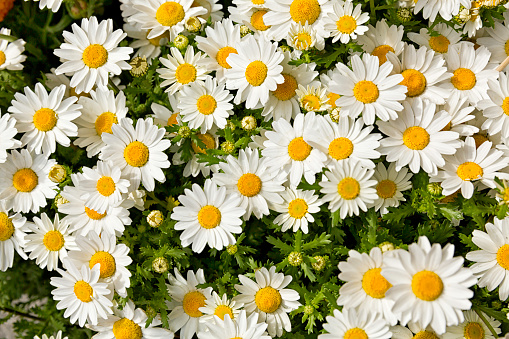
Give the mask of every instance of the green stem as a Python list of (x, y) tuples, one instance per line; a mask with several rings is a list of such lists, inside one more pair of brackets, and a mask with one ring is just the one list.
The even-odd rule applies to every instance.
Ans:
[(302, 231), (299, 229), (295, 235), (295, 250), (296, 252), (300, 252), (301, 250), (302, 235)]
[(153, 192), (149, 192), (148, 195), (151, 198), (155, 201), (156, 201), (156, 203), (162, 207), (167, 211), (168, 211), (167, 206), (164, 202), (157, 198)]
[(115, 93), (116, 94), (118, 94), (120, 92), (119, 88), (115, 85), (111, 79), (110, 77), (108, 80), (108, 84), (111, 86)]
[(58, 33), (64, 30), (67, 26), (73, 22), (73, 20), (70, 16), (66, 15), (61, 18), (61, 19), (58, 23), (52, 26), (48, 26), (46, 29), (48, 33)]
[(480, 312), (476, 307), (473, 308), (476, 313), (481, 319), (488, 328), (492, 334), (495, 338), (498, 338), (498, 335), (488, 321), (481, 311)]
[(0, 39), (2, 40), (6, 40), (10, 42), (13, 42), (17, 40), (17, 37), (8, 35), (0, 34)]
[(0, 311), (3, 311), (14, 314), (18, 316), (20, 316), (35, 320), (43, 321), (44, 319), (41, 318), (36, 316), (31, 315), (27, 313), (22, 312), (11, 308), (5, 307), (0, 307)]
[(372, 22), (376, 22), (376, 9), (374, 0), (370, 0), (370, 10), (372, 18), (371, 19)]

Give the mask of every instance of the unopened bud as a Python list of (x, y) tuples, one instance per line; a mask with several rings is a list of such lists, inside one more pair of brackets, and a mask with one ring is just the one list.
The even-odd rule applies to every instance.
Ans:
[(154, 210), (149, 213), (147, 217), (147, 221), (150, 226), (156, 228), (160, 226), (164, 220), (164, 217), (161, 211), (157, 210)]
[(51, 168), (48, 176), (51, 181), (55, 183), (60, 183), (66, 179), (67, 175), (65, 168), (61, 165), (57, 164)]
[(152, 267), (156, 273), (164, 273), (168, 270), (169, 266), (169, 263), (167, 259), (163, 257), (157, 257), (159, 258), (155, 258), (152, 263)]

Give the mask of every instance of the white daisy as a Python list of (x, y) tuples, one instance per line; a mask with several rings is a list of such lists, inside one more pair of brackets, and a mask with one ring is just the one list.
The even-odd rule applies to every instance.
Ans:
[(206, 283), (203, 269), (198, 269), (196, 274), (191, 270), (187, 272), (187, 280), (181, 275), (177, 268), (175, 268), (175, 276), (168, 272), (169, 284), (166, 285), (172, 301), (166, 303), (171, 312), (168, 316), (168, 320), (170, 328), (173, 332), (180, 330), (180, 338), (185, 339), (192, 339), (195, 333), (200, 333), (204, 329), (204, 325), (198, 319), (204, 314), (198, 309), (205, 306), (205, 301), (211, 297), (212, 287), (208, 287), (205, 289), (198, 288), (195, 286)]
[(222, 10), (223, 5), (217, 2), (220, 0), (194, 0), (192, 6), (193, 7), (201, 6), (207, 10), (205, 14), (198, 15), (198, 17), (203, 19), (204, 21), (208, 21), (210, 18), (210, 22), (213, 23), (220, 21), (223, 18), (224, 14)]
[[(499, 64), (509, 55), (509, 48), (506, 48), (506, 45), (509, 40), (509, 29), (508, 25), (509, 21), (509, 15), (508, 11), (503, 13), (505, 19), (503, 23), (496, 21), (494, 23), (494, 27), (492, 28), (490, 27), (485, 29), (487, 36), (480, 37), (476, 39), (476, 43), (482, 46), (487, 47), (491, 54), (490, 61), (494, 63)], [(507, 67), (503, 70), (508, 70)]]
[(383, 19), (378, 21), (375, 26), (368, 25), (368, 30), (365, 34), (358, 37), (357, 42), (361, 46), (364, 51), (369, 53), (374, 56), (378, 57), (380, 66), (387, 61), (386, 56), (388, 52), (393, 52), (397, 57), (404, 51), (404, 44), (403, 40), (404, 29), (402, 25), (388, 25), (386, 19)]
[(443, 339), (443, 335), (438, 334), (429, 326), (422, 326), (417, 322), (409, 322), (406, 327), (401, 326), (399, 325), (390, 327), (390, 330), (393, 334), (392, 339), (409, 339), (418, 338), (439, 339)]
[(374, 179), (378, 182), (375, 187), (378, 197), (373, 204), (377, 212), (379, 209), (382, 215), (388, 212), (387, 207), (398, 207), (401, 201), (406, 201), (401, 192), (412, 188), (412, 184), (410, 180), (412, 174), (408, 173), (408, 169), (405, 166), (398, 171), (396, 171), (396, 163), (391, 163), (387, 169), (383, 163), (384, 162), (379, 162), (374, 173)]
[(509, 164), (509, 158), (505, 156), (502, 151), (491, 148), (492, 143), (488, 141), (484, 142), (477, 149), (474, 138), (468, 136), (462, 146), (452, 155), (444, 157), (445, 163), (442, 167), (437, 176), (430, 179), (431, 181), (440, 182), (443, 189), (443, 195), (450, 195), (460, 189), (464, 198), (468, 199), (472, 197), (474, 189), (474, 185), (482, 189), (487, 187), (496, 188), (494, 177), (505, 178), (509, 178), (509, 174), (498, 172)]
[[(27, 43), (22, 39), (18, 39), (12, 42), (1, 38), (0, 43), (0, 70), (6, 69), (9, 70), (22, 70), (25, 66), (21, 64), (26, 60), (26, 56), (22, 54), (25, 49), (24, 45)], [(0, 28), (0, 34), (5, 35), (10, 35), (11, 30), (7, 28)]]
[[(170, 110), (168, 107), (155, 103), (151, 103), (151, 110), (153, 111), (154, 115), (153, 114), (154, 123), (162, 127), (178, 125), (181, 125), (181, 119), (179, 115), (177, 95), (172, 95), (168, 95), (170, 106)], [(177, 135), (168, 133), (167, 136), (172, 137)]]
[(280, 65), (284, 58), (283, 53), (277, 50), (277, 44), (264, 39), (256, 39), (250, 35), (244, 38), (238, 45), (238, 54), (232, 53), (226, 58), (227, 63), (232, 67), (224, 74), (227, 80), (226, 85), (228, 89), (238, 89), (233, 103), (237, 104), (246, 101), (246, 108), (250, 109), (266, 104), (269, 98), (269, 91), (276, 91), (277, 85), (284, 82), (284, 78), (282, 74), (283, 67)]
[[(474, 310), (462, 311), (465, 319), (461, 324), (447, 328), (447, 332), (443, 334), (443, 339), (495, 339), (495, 338), (484, 321)], [(483, 312), (480, 312), (484, 318), (488, 322), (490, 326), (497, 334), (501, 333), (500, 327), (501, 323), (497, 320), (488, 315)]]
[(206, 245), (217, 250), (221, 250), (228, 245), (232, 245), (237, 242), (233, 234), (238, 234), (242, 232), (242, 222), (241, 218), (246, 212), (245, 207), (239, 207), (239, 201), (237, 195), (233, 194), (226, 194), (226, 188), (222, 187), (218, 188), (210, 179), (205, 180), (204, 189), (193, 183), (192, 190), (186, 189), (184, 191), (185, 195), (180, 195), (178, 198), (182, 205), (174, 207), (171, 219), (177, 221), (174, 228), (179, 231), (184, 231), (180, 236), (183, 248), (192, 244), (192, 248), (193, 252), (201, 253)]
[(297, 51), (306, 51), (315, 48), (320, 51), (324, 50), (325, 45), (325, 41), (323, 36), (313, 27), (307, 23), (303, 25), (294, 21), (290, 26), (288, 34), (285, 38), (289, 46), (293, 48)]
[(429, 19), (430, 22), (434, 22), (438, 13), (441, 17), (447, 21), (451, 21), (452, 17), (458, 14), (460, 5), (460, 0), (419, 0), (415, 2), (414, 13), (416, 14), (422, 10), (423, 12), (422, 14), (424, 19)]
[(386, 161), (391, 162), (396, 162), (396, 171), (399, 171), (404, 165), (409, 165), (411, 171), (417, 173), (421, 168), (431, 175), (436, 175), (437, 171), (437, 166), (444, 166), (445, 162), (442, 155), (447, 155), (454, 154), (456, 150), (461, 144), (458, 133), (451, 131), (441, 131), (451, 121), (451, 117), (447, 112), (442, 111), (435, 114), (436, 108), (435, 104), (428, 102), (424, 102), (419, 98), (415, 98), (411, 103), (404, 101), (404, 109), (396, 120), (389, 122), (378, 122), (378, 126), (381, 132), (388, 136), (388, 137), (381, 140), (380, 154), (387, 155)]
[(478, 107), (481, 109), (486, 120), (482, 125), (482, 129), (487, 129), (490, 134), (494, 134), (501, 133), (501, 136), (505, 138), (509, 137), (509, 115), (508, 117), (509, 109), (509, 77), (506, 73), (500, 72), (499, 75), (499, 79), (488, 79), (488, 99), (482, 100), (478, 103)]
[(339, 118), (347, 115), (341, 112), (341, 107), (337, 106), (336, 102), (340, 95), (331, 91), (330, 86), (332, 78), (335, 73), (339, 72), (337, 68), (329, 70), (325, 73), (320, 73), (320, 81), (325, 88), (326, 86), (327, 90), (328, 104), (330, 107), (328, 110), (329, 115), (333, 121), (339, 121)]
[(391, 338), (392, 333), (389, 331), (389, 327), (386, 321), (378, 315), (374, 313), (369, 314), (359, 314), (353, 309), (344, 309), (341, 311), (335, 309), (333, 313), (335, 315), (326, 317), (327, 322), (323, 324), (323, 328), (328, 332), (318, 335), (318, 339), (353, 338), (380, 339), (384, 339)]
[(231, 300), (229, 300), (227, 295), (224, 293), (221, 299), (215, 291), (214, 291), (211, 298), (207, 299), (205, 302), (205, 306), (198, 308), (204, 314), (200, 318), (200, 322), (202, 322), (206, 325), (215, 323), (214, 318), (218, 317), (219, 319), (224, 321), (226, 315), (232, 320), (236, 322), (239, 320), (238, 317), (240, 312), (241, 312), (240, 308), (242, 308), (244, 304)]
[(52, 277), (50, 283), (55, 289), (51, 291), (54, 300), (59, 301), (56, 307), (58, 310), (65, 309), (64, 318), (70, 317), (70, 321), (73, 325), (78, 319), (79, 326), (83, 327), (86, 321), (92, 325), (96, 325), (98, 318), (108, 319), (108, 315), (113, 313), (111, 308), (113, 305), (111, 300), (113, 295), (109, 289), (107, 283), (99, 283), (100, 270), (97, 264), (91, 269), (84, 264), (79, 271), (67, 258), (63, 264), (67, 271), (56, 269), (63, 277)]
[(468, 105), (468, 98), (462, 97), (457, 93), (450, 96), (447, 100), (444, 106), (440, 106), (437, 110), (444, 110), (451, 115), (452, 121), (443, 129), (446, 131), (451, 130), (449, 131), (458, 132), (460, 136), (471, 136), (478, 132), (479, 132), (479, 128), (468, 123), (475, 119), (475, 115), (469, 113), (474, 113), (475, 107)]
[(36, 213), (42, 207), (47, 205), (46, 199), (53, 199), (56, 195), (57, 184), (51, 181), (48, 176), (51, 168), (56, 164), (56, 160), (50, 159), (43, 155), (34, 155), (25, 149), (21, 149), (20, 152), (12, 150), (5, 163), (0, 164), (0, 177), (4, 179), (0, 181), (0, 200), (5, 200), (6, 208), (15, 212), (20, 212), (27, 213), (30, 211)]
[(473, 292), (468, 288), (474, 285), (477, 281), (470, 269), (463, 267), (464, 258), (460, 256), (454, 257), (454, 245), (448, 244), (443, 248), (437, 243), (431, 245), (427, 237), (420, 236), (418, 242), (408, 246), (408, 251), (399, 250), (398, 255), (385, 257), (381, 273), (393, 287), (387, 291), (386, 297), (395, 301), (392, 311), (400, 316), (400, 325), (406, 325), (409, 321), (418, 322), (424, 327), (429, 326), (440, 335), (446, 331), (446, 326), (456, 325), (463, 321), (461, 310), (471, 309), (471, 303), (469, 299), (473, 297)]
[(280, 119), (272, 122), (273, 131), (269, 131), (264, 134), (268, 139), (264, 143), (264, 148), (262, 154), (270, 171), (278, 171), (282, 170), (287, 172), (290, 185), (298, 186), (303, 177), (309, 184), (313, 184), (316, 179), (316, 174), (320, 173), (327, 159), (326, 155), (316, 148), (312, 148), (304, 139), (303, 136), (314, 131), (312, 128), (316, 123), (317, 119), (314, 114), (299, 114), (296, 116), (292, 126), (289, 122), (284, 119)]
[(340, 39), (340, 42), (345, 44), (352, 40), (356, 39), (358, 35), (362, 35), (369, 29), (364, 25), (369, 19), (369, 14), (361, 11), (361, 4), (357, 4), (355, 7), (351, 0), (342, 1), (340, 0), (333, 3), (332, 12), (328, 13), (328, 16), (324, 18), (324, 29), (328, 32), (330, 32), (330, 36), (333, 37), (332, 42), (334, 43)]
[(157, 69), (157, 71), (160, 75), (160, 78), (165, 79), (159, 86), (164, 87), (170, 85), (165, 91), (171, 95), (181, 90), (183, 87), (191, 85), (193, 83), (204, 85), (204, 80), (209, 76), (205, 75), (208, 73), (205, 62), (205, 55), (202, 56), (201, 52), (194, 53), (194, 47), (188, 44), (184, 57), (178, 49), (174, 47), (170, 47), (171, 55), (167, 55), (168, 58), (160, 57), (159, 61), (166, 67)]
[(318, 184), (322, 187), (320, 192), (324, 194), (322, 200), (329, 203), (329, 211), (336, 212), (339, 208), (340, 214), (340, 218), (343, 219), (347, 216), (359, 215), (359, 208), (363, 211), (367, 211), (367, 205), (371, 205), (377, 198), (375, 187), (376, 181), (372, 179), (374, 170), (363, 167), (361, 163), (354, 160), (350, 160), (341, 163), (335, 162), (331, 163), (324, 175), (325, 179)]
[(403, 108), (399, 101), (404, 100), (406, 96), (405, 94), (407, 90), (405, 86), (399, 85), (404, 78), (401, 74), (389, 75), (393, 69), (392, 63), (383, 63), (380, 67), (378, 58), (369, 54), (365, 54), (361, 57), (357, 55), (352, 56), (351, 61), (353, 72), (345, 65), (339, 62), (337, 65), (339, 72), (333, 75), (329, 90), (342, 96), (336, 100), (336, 105), (341, 107), (341, 110), (353, 118), (357, 118), (361, 113), (365, 124), (371, 125), (375, 122), (375, 115), (384, 121), (396, 119), (399, 114), (395, 113)]
[(463, 24), (463, 34), (467, 34), (469, 38), (474, 37), (477, 33), (483, 26), (483, 23), (480, 16), (481, 2), (479, 1), (461, 0), (462, 5), (459, 15)]
[(162, 34), (162, 35), (154, 37), (150, 39), (147, 38), (149, 31), (143, 30), (136, 26), (131, 23), (124, 24), (123, 29), (127, 34), (128, 37), (135, 39), (129, 46), (135, 50), (135, 55), (134, 53), (133, 58), (138, 56), (145, 57), (148, 63), (151, 64), (153, 59), (158, 58), (161, 53), (161, 46), (166, 46), (169, 41), (167, 32)]
[(220, 186), (225, 186), (228, 193), (232, 192), (236, 193), (241, 200), (241, 207), (245, 208), (246, 212), (243, 217), (246, 221), (253, 213), (258, 220), (264, 215), (269, 215), (268, 203), (283, 203), (280, 193), (284, 191), (283, 183), (286, 177), (286, 173), (281, 171), (267, 171), (267, 167), (265, 157), (260, 159), (258, 151), (249, 148), (239, 150), (238, 160), (229, 154), (225, 162), (218, 163), (224, 173), (215, 173), (213, 177), (213, 181)]
[(298, 87), (295, 92), (299, 103), (301, 108), (307, 112), (319, 112), (327, 110), (331, 107), (328, 105), (329, 99), (326, 93), (327, 89), (317, 82), (313, 82), (312, 84), (305, 87), (301, 84), (298, 84)]
[(242, 310), (235, 321), (227, 317), (222, 322), (217, 318), (213, 321), (205, 323), (208, 330), (207, 332), (198, 332), (198, 339), (229, 339), (233, 338), (252, 339), (271, 339), (272, 337), (268, 336), (265, 331), (267, 328), (268, 324), (264, 322), (258, 323), (259, 314), (253, 312), (248, 318), (246, 315), (246, 311)]
[(69, 136), (76, 136), (78, 128), (72, 121), (81, 115), (80, 110), (82, 106), (74, 103), (78, 100), (75, 96), (63, 100), (65, 89), (64, 84), (53, 89), (49, 94), (41, 83), (35, 84), (35, 92), (28, 87), (24, 88), (24, 94), (16, 93), (8, 110), (16, 120), (16, 127), (19, 133), (24, 133), (21, 139), (22, 146), (27, 145), (28, 151), (38, 154), (43, 153), (48, 156), (56, 151), (56, 142), (66, 147), (70, 146), (70, 141)]
[[(63, 0), (40, 0), (40, 1), (39, 4), (39, 9), (43, 10), (41, 9), (47, 8), (52, 10), (52, 12), (57, 12), (59, 9), (61, 5)], [(39, 1), (39, 0), (33, 0), (35, 1)], [(24, 0), (26, 1), (28, 0)]]
[(104, 133), (102, 137), (105, 146), (101, 151), (100, 158), (110, 161), (116, 166), (120, 168), (123, 174), (131, 183), (130, 190), (139, 189), (140, 180), (147, 191), (153, 191), (155, 187), (155, 183), (154, 179), (164, 184), (166, 178), (161, 168), (168, 168), (170, 164), (164, 151), (170, 146), (171, 142), (163, 138), (165, 134), (165, 129), (154, 126), (152, 117), (145, 119), (138, 119), (135, 128), (129, 119), (122, 119), (119, 124), (112, 125), (112, 134)]
[(292, 276), (281, 273), (276, 273), (276, 266), (271, 266), (269, 270), (263, 267), (255, 271), (255, 282), (246, 276), (242, 275), (238, 276), (241, 284), (235, 284), (235, 289), (241, 293), (233, 299), (244, 303), (244, 307), (248, 314), (257, 313), (260, 315), (259, 321), (268, 323), (268, 331), (270, 335), (280, 337), (283, 333), (283, 329), (288, 332), (291, 332), (291, 323), (287, 313), (297, 308), (301, 305), (299, 301), (300, 297), (299, 293), (292, 289), (285, 288), (292, 280)]
[[(432, 50), (436, 53), (445, 54), (448, 52), (450, 45), (454, 45), (460, 41), (461, 41), (461, 34), (451, 27), (444, 23), (441, 22), (433, 26), (433, 32), (439, 34), (431, 36), (428, 28), (421, 28), (419, 32), (420, 33), (410, 32), (407, 34), (409, 39), (419, 45), (424, 46)], [(479, 40), (476, 41), (479, 43)]]
[(14, 252), (15, 250), (22, 258), (26, 260), (27, 256), (24, 250), (25, 240), (25, 236), (26, 236), (24, 227), (27, 219), (18, 213), (12, 214), (6, 209), (4, 201), (0, 201), (0, 271), (4, 272), (13, 266)]
[(21, 142), (14, 138), (18, 132), (15, 126), (16, 122), (16, 119), (7, 113), (0, 116), (0, 163), (4, 163), (7, 158), (7, 149), (15, 149), (21, 147)]
[[(259, 39), (268, 40), (272, 40), (272, 36), (273, 32), (270, 25), (266, 25), (264, 21), (264, 17), (270, 10), (267, 8), (261, 8), (257, 6), (253, 6), (247, 10), (242, 10), (239, 8), (233, 7), (229, 7), (230, 16), (228, 17), (234, 22), (236, 22), (245, 26), (254, 33), (255, 38)], [(258, 2), (260, 0), (254, 0)]]
[(303, 191), (294, 187), (290, 187), (280, 194), (284, 200), (284, 203), (273, 204), (271, 209), (279, 213), (281, 213), (274, 219), (273, 223), (282, 226), (281, 232), (284, 232), (292, 228), (294, 233), (301, 229), (304, 234), (308, 234), (308, 223), (313, 223), (315, 220), (312, 214), (320, 211), (320, 207), (322, 203), (318, 196), (314, 195), (314, 191)]
[(27, 223), (27, 229), (31, 232), (25, 236), (25, 252), (30, 252), (29, 259), (36, 259), (36, 264), (40, 266), (43, 270), (45, 267), (49, 271), (56, 270), (60, 261), (67, 257), (67, 251), (77, 249), (75, 239), (69, 232), (69, 224), (63, 220), (61, 222), (57, 212), (52, 222), (45, 212), (40, 215), (42, 218), (34, 217), (32, 223)]
[(85, 236), (77, 236), (76, 241), (78, 246), (77, 250), (68, 252), (68, 257), (77, 268), (85, 265), (91, 268), (100, 263), (100, 281), (112, 284), (116, 292), (122, 297), (127, 297), (126, 287), (127, 289), (130, 285), (131, 272), (125, 267), (132, 263), (132, 259), (128, 256), (129, 248), (123, 244), (117, 244), (115, 235), (105, 232), (101, 233), (100, 237), (96, 232), (92, 231)]
[(107, 86), (110, 73), (118, 75), (124, 70), (128, 70), (132, 67), (124, 60), (129, 60), (133, 49), (129, 47), (118, 47), (119, 44), (127, 35), (120, 29), (113, 31), (113, 21), (110, 19), (98, 22), (96, 17), (92, 15), (91, 19), (83, 18), (80, 27), (75, 22), (72, 26), (73, 33), (66, 31), (63, 32), (64, 42), (60, 47), (54, 51), (55, 55), (61, 58), (63, 64), (56, 69), (56, 75), (61, 74), (72, 75), (70, 86), (75, 88), (76, 93), (86, 92), (90, 92), (94, 85), (103, 86)]

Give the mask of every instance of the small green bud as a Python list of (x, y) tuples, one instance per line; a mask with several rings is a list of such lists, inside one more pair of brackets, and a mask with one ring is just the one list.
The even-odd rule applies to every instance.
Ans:
[(238, 250), (238, 246), (234, 244), (235, 245), (227, 245), (226, 249), (228, 254), (232, 255), (236, 254)]
[(233, 142), (229, 141), (223, 141), (225, 142), (221, 143), (221, 149), (228, 154), (230, 154), (234, 152), (235, 150), (235, 144)]
[(146, 314), (148, 318), (155, 318), (157, 316), (157, 312), (156, 311), (153, 307), (149, 306), (148, 306), (145, 311)]
[(315, 269), (317, 271), (321, 271), (325, 268), (327, 260), (327, 257), (321, 256), (316, 256), (313, 258), (317, 261), (311, 264), (314, 270)]
[(257, 123), (255, 118), (252, 116), (245, 116), (241, 121), (241, 126), (244, 130), (249, 131), (253, 130), (257, 127)]
[(191, 33), (196, 33), (200, 31), (202, 27), (202, 25), (200, 21), (197, 17), (191, 17), (185, 22), (184, 27)]
[(305, 305), (304, 308), (304, 314), (308, 314), (309, 315), (313, 313), (315, 309), (312, 305)]
[(397, 10), (396, 15), (398, 19), (401, 23), (405, 23), (411, 21), (413, 17), (413, 13), (412, 12), (409, 8), (402, 7)]
[(169, 264), (169, 263), (167, 259), (163, 257), (158, 257), (153, 260), (152, 265), (153, 270), (158, 273), (165, 273), (167, 270), (168, 272)]
[(300, 266), (303, 260), (303, 258), (302, 253), (294, 251), (295, 252), (291, 252), (288, 257), (288, 262), (289, 260), (290, 265), (295, 266)]
[(184, 49), (188, 46), (189, 42), (189, 39), (184, 35), (180, 34), (176, 36), (173, 42), (178, 49)]
[(280, 47), (281, 51), (286, 52), (292, 52), (292, 48), (289, 46), (285, 45), (281, 45)]
[(442, 193), (442, 188), (440, 184), (436, 182), (432, 183), (427, 184), (427, 188), (428, 192), (434, 196), (440, 196)]
[(394, 244), (391, 243), (391, 242), (385, 241), (387, 242), (383, 242), (377, 246), (381, 249), (382, 253), (396, 249), (395, 248)]
[(150, 226), (156, 228), (160, 226), (164, 220), (164, 216), (161, 211), (157, 210), (154, 210), (149, 213), (147, 217), (147, 221)]
[(178, 135), (182, 137), (182, 138), (186, 138), (190, 137), (191, 133), (191, 129), (187, 126), (181, 126), (178, 131)]
[(249, 34), (254, 33), (245, 25), (241, 25), (240, 27), (240, 31), (241, 37), (243, 37)]

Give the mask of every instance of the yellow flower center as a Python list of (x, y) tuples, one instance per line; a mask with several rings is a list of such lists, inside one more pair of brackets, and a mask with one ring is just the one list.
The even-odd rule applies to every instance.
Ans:
[(320, 109), (321, 105), (321, 101), (319, 97), (315, 95), (311, 94), (306, 94), (301, 100), (302, 107), (308, 111), (317, 111)]
[(290, 216), (296, 219), (300, 219), (305, 216), (305, 215), (308, 211), (308, 205), (304, 199), (299, 198), (292, 200), (289, 204), (288, 208), (288, 212)]
[(368, 339), (368, 337), (365, 331), (362, 329), (355, 327), (357, 328), (352, 328), (346, 331), (344, 335), (344, 339)]
[(270, 25), (268, 26), (264, 24), (263, 17), (267, 12), (266, 10), (260, 10), (253, 13), (250, 20), (251, 25), (257, 30), (261, 31), (265, 31), (271, 27)]
[(509, 117), (509, 97), (506, 97), (503, 101), (503, 102), (501, 106), (503, 110), (504, 114), (508, 115)]
[(106, 278), (110, 277), (115, 273), (116, 269), (116, 265), (114, 257), (110, 253), (103, 251), (97, 251), (91, 258), (89, 262), (89, 268), (93, 268), (95, 264), (100, 263), (100, 278)]
[(247, 173), (242, 175), (239, 179), (237, 183), (237, 188), (241, 194), (247, 197), (252, 197), (258, 194), (261, 190), (262, 184), (261, 179), (256, 175), (251, 173)]
[(197, 145), (196, 146), (195, 142), (192, 143), (192, 147), (195, 153), (203, 153), (204, 155), (206, 149), (214, 149), (216, 146), (214, 136), (208, 133), (204, 133), (206, 134), (197, 134), (198, 139), (200, 139), (205, 145), (205, 150), (203, 149)]
[[(148, 41), (154, 46), (158, 47), (161, 45), (160, 40), (164, 38), (169, 38), (169, 34), (166, 30), (166, 32), (160, 35), (150, 39), (147, 38)], [(150, 32), (152, 30), (148, 30), (147, 33), (147, 37)]]
[(85, 212), (88, 217), (93, 220), (99, 220), (105, 217), (107, 214), (106, 212), (102, 214), (99, 213), (94, 210), (87, 207), (85, 207)]
[(0, 241), (5, 241), (11, 238), (11, 237), (14, 233), (15, 229), (13, 224), (12, 222), (6, 213), (2, 212), (0, 212)]
[(348, 15), (344, 15), (336, 22), (337, 30), (341, 33), (346, 34), (350, 34), (354, 32), (357, 27), (357, 25), (356, 21), (352, 16)]
[(469, 69), (465, 68), (458, 68), (458, 69), (454, 71), (451, 81), (455, 88), (459, 90), (469, 90), (473, 88), (475, 86), (476, 82), (476, 77), (474, 73)]
[(377, 193), (380, 198), (385, 199), (392, 198), (395, 194), (397, 190), (397, 187), (393, 180), (382, 180), (377, 184), (376, 189)]
[(245, 76), (249, 84), (256, 87), (256, 86), (260, 86), (265, 80), (267, 76), (267, 70), (268, 72), (267, 66), (261, 61), (257, 60), (252, 62), (246, 67)]
[(337, 186), (338, 193), (343, 199), (348, 200), (352, 200), (356, 198), (360, 193), (360, 186), (357, 180), (351, 177), (346, 177), (339, 182)]
[(327, 95), (328, 99), (329, 97), (328, 103), (331, 107), (333, 109), (337, 108), (336, 102), (341, 96), (339, 94), (333, 93), (332, 92)]
[(228, 46), (227, 46), (218, 50), (218, 51), (216, 55), (216, 60), (221, 67), (228, 69), (232, 68), (231, 67), (227, 62), (226, 60), (227, 58), (231, 53), (238, 54), (237, 50), (235, 48)]
[(276, 311), (280, 306), (282, 302), (282, 299), (279, 291), (272, 287), (268, 286), (261, 289), (256, 292), (255, 297), (255, 302), (258, 308), (263, 312), (268, 313), (272, 313)]
[(485, 337), (485, 333), (483, 328), (481, 324), (477, 322), (470, 322), (465, 325), (464, 330), (464, 335), (465, 339), (482, 339)]
[(423, 330), (414, 335), (412, 339), (438, 339), (438, 336), (432, 332)]
[(175, 75), (177, 82), (181, 83), (182, 84), (187, 84), (196, 80), (196, 76), (197, 72), (196, 68), (192, 65), (188, 63), (184, 63), (184, 64), (179, 65), (176, 70)]
[(82, 280), (78, 281), (74, 284), (74, 292), (76, 296), (80, 301), (89, 303), (92, 300), (93, 290), (91, 286), (86, 282)]
[(509, 270), (509, 246), (508, 244), (504, 244), (497, 252), (496, 258), (499, 265), (503, 268), (507, 270)]
[(379, 96), (379, 91), (377, 86), (371, 81), (361, 80), (354, 87), (353, 91), (354, 95), (357, 100), (366, 104), (375, 102)]
[(166, 26), (170, 26), (170, 27), (175, 25), (184, 19), (185, 15), (184, 8), (178, 3), (173, 1), (169, 1), (164, 3), (157, 9), (156, 14), (156, 19), (161, 25)]
[(59, 231), (55, 230), (51, 230), (46, 233), (43, 239), (43, 243), (48, 250), (51, 251), (59, 251), (64, 245), (65, 241), (63, 236)]
[(124, 158), (129, 165), (135, 167), (141, 167), (145, 165), (148, 161), (149, 157), (149, 150), (147, 146), (141, 142), (137, 141), (134, 141), (127, 145), (123, 152)]
[(228, 314), (233, 321), (233, 313), (231, 308), (225, 305), (218, 305), (215, 310), (214, 315), (218, 316), (221, 320), (224, 320), (224, 316)]
[(4, 52), (2, 51), (0, 51), (0, 66), (4, 64), (6, 60), (6, 56)]
[(139, 339), (143, 338), (143, 334), (141, 329), (139, 325), (132, 321), (126, 318), (122, 318), (113, 324), (113, 334), (116, 339)]
[(367, 271), (363, 276), (362, 281), (362, 287), (366, 294), (374, 298), (379, 299), (384, 298), (387, 291), (392, 286), (381, 274), (381, 268), (372, 268)]
[(13, 176), (13, 186), (20, 192), (31, 192), (38, 184), (38, 177), (36, 173), (32, 169), (28, 168), (24, 168), (17, 170)]
[(172, 126), (176, 124), (178, 124), (177, 118), (178, 114), (179, 113), (173, 113), (168, 120), (167, 123), (168, 126)]
[(191, 317), (200, 317), (203, 313), (198, 308), (205, 306), (205, 302), (206, 298), (202, 293), (198, 291), (189, 292), (184, 296), (183, 301), (183, 308), (185, 313)]
[(221, 214), (220, 210), (216, 207), (211, 205), (207, 205), (202, 207), (198, 213), (198, 221), (201, 227), (205, 228), (206, 229), (212, 229), (216, 227), (220, 224), (221, 220)]
[(403, 143), (409, 148), (413, 150), (422, 150), (428, 145), (430, 141), (430, 137), (428, 132), (423, 128), (418, 126), (414, 126), (406, 129), (403, 134)]
[(431, 271), (423, 270), (413, 275), (411, 286), (413, 292), (416, 297), (422, 300), (427, 301), (433, 301), (437, 299), (442, 293), (443, 289), (443, 283), (440, 277), (436, 273)]
[(486, 136), (482, 134), (477, 133), (472, 136), (474, 139), (476, 147), (476, 149), (482, 144), (486, 141), (490, 141), (489, 140)]
[(395, 52), (393, 48), (394, 47), (392, 47), (388, 45), (381, 45), (377, 47), (371, 52), (371, 55), (376, 56), (378, 57), (379, 61), (379, 66), (386, 62), (387, 60), (386, 54), (390, 51), (391, 52)]
[(300, 25), (305, 25), (306, 21), (311, 25), (317, 20), (321, 12), (320, 6), (317, 0), (293, 0), (290, 6), (290, 14), (292, 19), (296, 22), (302, 24)]
[(477, 163), (473, 162), (467, 162), (460, 164), (457, 169), (457, 174), (461, 179), (465, 181), (469, 181), (479, 179), (483, 176), (483, 169)]
[(107, 176), (103, 176), (97, 181), (96, 188), (99, 193), (104, 196), (109, 196), (115, 192), (116, 186), (112, 178)]
[(205, 115), (209, 115), (213, 113), (217, 107), (217, 103), (214, 97), (210, 95), (203, 95), (198, 98), (197, 103), (197, 108), (199, 112)]
[(33, 118), (34, 127), (43, 132), (46, 132), (53, 129), (57, 123), (58, 118), (56, 113), (52, 109), (46, 108), (41, 108), (34, 113)]
[(84, 51), (82, 56), (84, 64), (91, 68), (97, 68), (103, 66), (107, 62), (108, 58), (108, 53), (106, 49), (102, 45), (96, 44), (92, 44), (87, 47)]
[(509, 40), (507, 40), (504, 47), (505, 52), (508, 57), (509, 55)]
[(423, 74), (419, 71), (412, 69), (407, 69), (402, 72), (404, 79), (400, 84), (407, 87), (407, 97), (414, 97), (419, 95), (423, 93), (426, 87), (426, 79)]
[(429, 38), (429, 44), (430, 48), (439, 53), (447, 53), (448, 51), (448, 47), (450, 43), (449, 39), (442, 35), (438, 35), (440, 36), (434, 36)]
[(296, 79), (292, 75), (286, 74), (282, 74), (284, 78), (284, 82), (280, 84), (277, 84), (277, 86), (276, 90), (272, 93), (278, 100), (285, 101), (290, 99), (294, 97), (296, 93), (296, 90), (298, 86)]
[(310, 46), (312, 45), (312, 38), (310, 34), (305, 32), (302, 32), (293, 37), (293, 42), (295, 45), (296, 49), (301, 50), (305, 50)]
[(290, 158), (296, 161), (303, 161), (309, 156), (312, 149), (310, 145), (304, 141), (302, 137), (298, 137), (296, 138), (295, 138), (289, 143), (288, 148), (288, 153), (290, 157)]
[(97, 117), (94, 124), (95, 125), (95, 129), (98, 135), (101, 137), (102, 133), (107, 133), (112, 134), (112, 130), (111, 128), (114, 123), (118, 123), (118, 121), (117, 117), (114, 113), (110, 112), (104, 112)]
[(352, 142), (347, 138), (343, 137), (342, 137), (334, 139), (329, 145), (328, 150), (328, 155), (337, 160), (342, 160), (348, 158), (353, 152), (354, 147)]
[(255, 5), (262, 5), (266, 2), (263, 0), (251, 0), (251, 2)]

